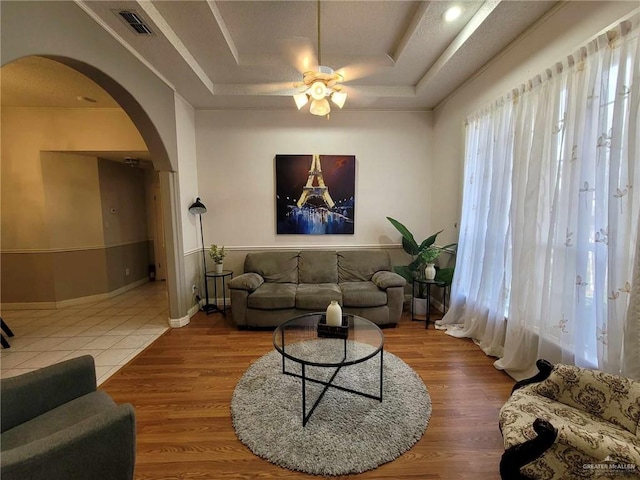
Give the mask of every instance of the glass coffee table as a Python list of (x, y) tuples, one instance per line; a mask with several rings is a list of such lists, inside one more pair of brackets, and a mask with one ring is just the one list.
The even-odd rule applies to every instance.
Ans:
[[(380, 401), (382, 401), (383, 381), (383, 358), (384, 336), (379, 327), (367, 319), (354, 315), (347, 315), (348, 327), (346, 338), (326, 338), (318, 336), (318, 323), (325, 314), (320, 312), (301, 315), (288, 320), (276, 328), (273, 335), (273, 345), (282, 356), (282, 373), (299, 378), (302, 382), (302, 421), (304, 427), (330, 387)], [(379, 395), (358, 391), (333, 383), (340, 370), (345, 367), (365, 362), (377, 356), (380, 358), (379, 381)], [(319, 396), (308, 412), (306, 406), (306, 385), (307, 381), (325, 386)], [(313, 378), (308, 375), (308, 367), (336, 368), (328, 380)], [(299, 365), (300, 373), (287, 370), (286, 365), (287, 359)]]

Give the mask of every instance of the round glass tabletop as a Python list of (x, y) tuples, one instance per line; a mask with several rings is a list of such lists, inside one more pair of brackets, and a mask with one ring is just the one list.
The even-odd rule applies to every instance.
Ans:
[(273, 343), (275, 348), (285, 357), (297, 362), (317, 366), (344, 366), (358, 363), (368, 360), (381, 351), (384, 345), (384, 335), (378, 326), (372, 322), (356, 315), (348, 314), (348, 329), (346, 338), (326, 338), (318, 336), (318, 324), (324, 313), (318, 312), (297, 316), (285, 322), (276, 328), (273, 335)]

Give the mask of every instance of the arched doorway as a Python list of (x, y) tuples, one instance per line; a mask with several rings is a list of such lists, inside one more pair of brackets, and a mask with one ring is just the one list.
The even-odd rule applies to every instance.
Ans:
[[(162, 205), (167, 253), (167, 283), (172, 324), (181, 323), (188, 318), (187, 298), (191, 296), (186, 287), (181, 218), (182, 211), (177, 174), (178, 168), (178, 154), (176, 126), (176, 101), (175, 92), (108, 32), (102, 28), (74, 2), (0, 2), (0, 16), (2, 36), (0, 56), (3, 65), (19, 58), (36, 55), (52, 58), (86, 75), (107, 91), (120, 105), (134, 123), (144, 139), (160, 173), (160, 183), (163, 194)], [(38, 27), (25, 29), (26, 25)]]
[(154, 168), (147, 146), (136, 126), (108, 93), (87, 77), (55, 60), (42, 57), (24, 57), (2, 67), (2, 119), (3, 123), (2, 160), (3, 289), (2, 300), (4, 306), (18, 308), (47, 308), (81, 304), (121, 293), (148, 281), (150, 263), (162, 267), (155, 272), (161, 274), (165, 268), (164, 233), (158, 227), (163, 225), (160, 176)]

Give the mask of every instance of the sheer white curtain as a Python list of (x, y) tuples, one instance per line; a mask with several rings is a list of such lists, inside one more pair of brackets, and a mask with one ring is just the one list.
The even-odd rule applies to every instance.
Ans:
[(506, 285), (509, 281), (508, 272), (504, 267), (509, 249), (509, 201), (511, 189), (511, 179), (513, 143), (513, 104), (508, 97), (467, 119), (463, 206), (455, 275), (452, 287), (451, 307), (443, 319), (437, 323), (437, 328), (446, 328), (451, 336), (474, 338), (486, 354), (501, 357), (505, 326)]
[[(460, 324), (448, 333), (473, 337), (482, 345), (489, 339), (495, 340), (504, 299), (497, 293), (490, 304), (470, 287), (487, 277), (504, 279), (503, 291), (509, 293), (504, 350), (496, 345), (484, 350), (501, 358), (495, 364), (518, 379), (535, 373), (535, 359), (540, 358), (626, 374), (637, 369), (640, 345), (637, 335), (640, 318), (631, 306), (633, 265), (640, 260), (635, 254), (640, 206), (640, 158), (639, 143), (640, 54), (637, 29), (626, 21), (616, 30), (608, 33), (534, 80), (514, 98), (511, 133), (511, 151), (499, 157), (488, 151), (474, 154), (474, 143), (467, 144), (468, 164), (485, 161), (484, 172), (512, 169), (502, 193), (492, 198), (487, 210), (504, 216), (503, 221), (490, 224), (468, 204), (466, 183), (458, 260), (471, 267), (457, 270), (452, 295), (452, 308), (443, 321), (443, 325)], [(471, 251), (471, 258), (461, 257), (469, 240), (482, 248)], [(506, 239), (492, 239), (491, 227), (497, 223)], [(486, 249), (504, 246), (504, 258), (491, 254)], [(482, 321), (472, 311), (488, 312)], [(483, 243), (477, 241), (482, 234), (488, 240)], [(514, 159), (509, 166), (504, 160), (508, 158)]]

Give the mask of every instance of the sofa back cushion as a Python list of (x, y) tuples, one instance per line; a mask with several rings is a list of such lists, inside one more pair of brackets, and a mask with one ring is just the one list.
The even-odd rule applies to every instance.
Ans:
[(298, 260), (299, 252), (295, 251), (289, 251), (285, 252), (267, 252), (249, 253), (245, 258), (244, 273), (257, 273), (263, 277), (266, 283), (298, 283)]
[(581, 368), (569, 365), (557, 364), (548, 378), (540, 383), (532, 385), (532, 391), (551, 399), (589, 413), (608, 422), (619, 426), (632, 433), (637, 434), (640, 417), (640, 382), (627, 378), (598, 371)]
[(366, 281), (370, 281), (374, 273), (385, 270), (390, 272), (391, 268), (390, 257), (386, 251), (382, 250), (356, 250), (352, 251), (343, 251), (337, 252), (338, 270), (338, 279), (339, 283), (347, 282)]
[(299, 255), (299, 283), (304, 284), (338, 283), (338, 278), (337, 255), (335, 251), (301, 251)]

